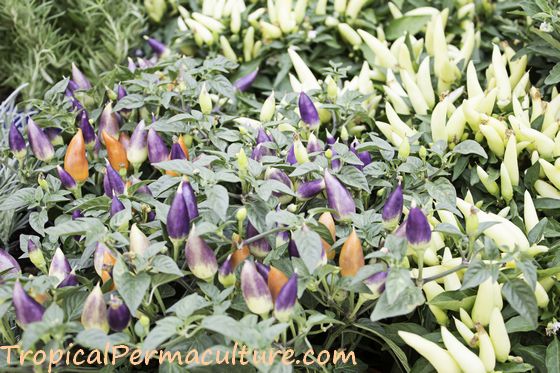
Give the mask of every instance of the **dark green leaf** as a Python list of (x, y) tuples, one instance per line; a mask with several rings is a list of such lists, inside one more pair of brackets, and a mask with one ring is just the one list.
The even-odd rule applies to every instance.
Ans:
[(505, 298), (511, 306), (535, 328), (537, 327), (538, 310), (535, 296), (533, 291), (525, 281), (520, 279), (514, 279), (505, 283), (502, 289), (502, 292)]

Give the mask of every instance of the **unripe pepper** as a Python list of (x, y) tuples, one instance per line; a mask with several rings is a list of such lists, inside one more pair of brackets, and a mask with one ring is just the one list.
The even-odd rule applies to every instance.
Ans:
[(497, 361), (502, 362), (506, 362), (510, 353), (511, 345), (507, 330), (501, 313), (499, 309), (496, 306), (492, 311), (489, 324), (489, 333), (490, 337)]
[(45, 312), (45, 308), (26, 293), (18, 279), (13, 288), (12, 302), (15, 310), (16, 318), (17, 323), (24, 329), (30, 323), (41, 321)]
[(442, 338), (445, 346), (455, 361), (464, 369), (468, 369), (468, 372), (477, 373), (487, 373), (484, 365), (480, 358), (465, 346), (454, 336), (450, 333), (446, 327), (442, 326), (441, 329)]
[(461, 369), (450, 353), (435, 343), (428, 340), (416, 334), (404, 331), (399, 331), (398, 334), (405, 342), (408, 345), (417, 351), (421, 355), (428, 360), (438, 373), (462, 373)]
[(105, 131), (102, 131), (102, 136), (104, 141), (106, 145), (108, 158), (111, 165), (114, 169), (120, 172), (121, 168), (128, 169), (128, 161), (125, 149), (121, 143)]
[[(336, 238), (336, 229), (334, 220), (330, 212), (325, 212), (321, 214), (321, 215), (318, 221), (325, 226), (328, 230), (331, 236), (334, 242)], [(336, 254), (335, 250), (333, 250), (331, 245), (325, 240), (321, 238), (322, 245), (325, 252), (329, 260), (333, 260)]]
[(493, 345), (490, 338), (488, 334), (482, 325), (476, 324), (477, 335), (479, 340), (479, 357), (483, 364), (487, 372), (493, 372), (495, 367), (496, 361), (496, 357)]
[(72, 139), (66, 150), (64, 161), (64, 168), (73, 178), (73, 179), (79, 183), (85, 182), (89, 176), (88, 163), (86, 156), (85, 142), (82, 134), (82, 130), (79, 129)]
[(354, 228), (351, 233), (346, 240), (341, 250), (339, 258), (339, 265), (342, 276), (346, 277), (351, 276), (355, 276), (359, 269), (365, 265), (365, 261), (361, 242)]

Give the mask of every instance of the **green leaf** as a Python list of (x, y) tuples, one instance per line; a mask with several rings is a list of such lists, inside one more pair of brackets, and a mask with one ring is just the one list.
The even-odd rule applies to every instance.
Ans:
[(83, 330), (76, 336), (76, 342), (83, 347), (93, 349), (97, 349), (103, 352), (108, 345), (110, 350), (114, 346), (125, 344), (129, 341), (129, 336), (124, 333), (114, 333), (109, 335), (105, 334), (102, 330), (98, 329), (89, 329)]
[(36, 232), (42, 236), (44, 235), (44, 225), (47, 223), (48, 219), (48, 214), (46, 209), (43, 209), (39, 212), (32, 212), (29, 217), (29, 223), (32, 229)]
[(528, 236), (527, 235), (530, 244), (532, 245), (538, 243), (543, 236), (544, 232), (545, 229), (548, 223), (548, 219), (547, 218), (543, 218), (529, 231)]
[(560, 82), (560, 63), (557, 63), (552, 69), (548, 75), (545, 80), (545, 84), (550, 85), (554, 85)]
[(533, 331), (534, 329), (532, 323), (528, 322), (524, 317), (520, 316), (514, 316), (505, 323), (508, 334), (519, 332), (524, 332)]
[(546, 352), (546, 365), (548, 373), (560, 373), (560, 345), (557, 337), (555, 336), (553, 341), (548, 345)]
[(0, 211), (13, 210), (21, 208), (26, 206), (34, 202), (35, 202), (35, 194), (36, 188), (24, 188), (16, 191), (16, 192), (5, 199), (0, 206)]
[(167, 256), (163, 255), (157, 255), (153, 260), (152, 266), (155, 273), (162, 273), (176, 275), (179, 277), (183, 277), (183, 272), (179, 268), (176, 263), (173, 259)]
[(180, 318), (184, 320), (191, 316), (195, 312), (210, 305), (211, 303), (198, 294), (194, 293), (187, 296), (180, 300), (167, 310), (167, 312), (173, 312)]
[(486, 265), (482, 260), (476, 260), (471, 262), (467, 270), (464, 275), (461, 290), (472, 288), (477, 286), (493, 275), (493, 269), (490, 265)]
[(220, 185), (214, 185), (208, 189), (207, 194), (206, 192), (207, 200), (200, 204), (200, 205), (208, 208), (217, 214), (222, 220), (226, 220), (226, 216), (229, 205), (229, 197), (228, 192), (226, 188)]
[(415, 286), (411, 279), (410, 273), (407, 269), (401, 268), (391, 268), (387, 277), (386, 284), (385, 284), (388, 303), (393, 303), (399, 298), (400, 294), (404, 291), (409, 287)]
[(505, 298), (512, 307), (523, 317), (535, 328), (537, 327), (538, 310), (535, 296), (533, 291), (525, 281), (520, 279), (514, 279), (505, 283), (502, 289), (502, 292)]
[(139, 94), (129, 94), (124, 97), (118, 101), (118, 102), (113, 109), (113, 112), (117, 112), (123, 109), (135, 109), (144, 106), (144, 96), (143, 96)]
[(292, 233), (300, 256), (310, 273), (313, 273), (321, 261), (322, 251), (322, 245), (319, 234), (309, 229), (304, 230), (300, 229)]
[(150, 285), (150, 277), (148, 273), (142, 272), (136, 275), (130, 272), (121, 257), (119, 258), (113, 269), (113, 277), (116, 287), (119, 289), (119, 293), (123, 298), (131, 313), (134, 314), (141, 303)]
[(439, 294), (427, 303), (436, 306), (442, 309), (458, 312), (461, 308), (465, 309), (469, 309), (473, 306), (476, 297), (474, 295), (468, 296), (464, 292), (458, 291), (447, 291)]
[(370, 317), (371, 321), (378, 321), (386, 318), (404, 315), (408, 314), (424, 303), (425, 299), (421, 291), (418, 287), (414, 286), (405, 289), (397, 300), (396, 302), (390, 303), (388, 300), (387, 292), (384, 292), (378, 300), (376, 305)]
[(555, 198), (537, 198), (534, 202), (535, 208), (539, 210), (549, 210), (560, 209), (560, 200)]
[(432, 17), (425, 15), (414, 15), (412, 16), (405, 16), (392, 20), (388, 25), (385, 30), (385, 35), (388, 40), (394, 40), (398, 38), (407, 33), (414, 35), (423, 29), (426, 24)]
[(443, 204), (455, 206), (456, 202), (456, 192), (455, 188), (451, 182), (446, 178), (442, 177), (437, 179), (433, 182), (429, 181), (426, 184), (426, 189), (431, 197), (437, 202)]
[(340, 173), (337, 174), (337, 176), (342, 183), (348, 186), (357, 188), (361, 189), (365, 191), (369, 191), (368, 183), (365, 175), (356, 168), (351, 166), (347, 167), (343, 167)]
[(486, 159), (489, 157), (483, 147), (477, 142), (472, 140), (466, 140), (456, 145), (453, 149), (453, 153), (465, 155), (472, 154), (478, 155)]
[(150, 351), (155, 349), (159, 346), (164, 342), (169, 339), (175, 335), (179, 333), (179, 328), (183, 325), (183, 321), (175, 316), (170, 316), (160, 320), (156, 322), (156, 326), (151, 330), (142, 344), (142, 348), (144, 352)]

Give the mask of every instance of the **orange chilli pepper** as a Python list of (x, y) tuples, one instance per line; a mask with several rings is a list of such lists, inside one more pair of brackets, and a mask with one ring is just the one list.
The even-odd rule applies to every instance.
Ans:
[(85, 141), (82, 134), (82, 130), (78, 129), (77, 133), (73, 137), (68, 146), (66, 152), (64, 159), (64, 168), (72, 177), (76, 182), (81, 183), (86, 181), (88, 177), (88, 162), (86, 156)]
[[(336, 237), (336, 232), (335, 223), (333, 218), (330, 212), (324, 212), (319, 219), (319, 223), (323, 224), (327, 228), (331, 235), (333, 242)], [(321, 238), (323, 249), (326, 253), (328, 259), (330, 260), (334, 259), (335, 255), (335, 251), (329, 243), (325, 239)]]
[[(234, 269), (241, 263), (250, 256), (250, 251), (247, 245), (244, 245), (243, 247), (239, 249), (235, 249), (231, 257), (232, 268)], [(238, 244), (240, 241), (240, 237), (236, 234), (234, 233), (232, 238), (233, 242), (232, 247), (236, 248)]]
[(355, 229), (354, 228), (352, 232), (348, 237), (342, 247), (339, 258), (339, 266), (341, 270), (341, 275), (345, 277), (350, 276), (355, 276), (359, 269), (363, 267), (365, 263), (362, 246)]
[(268, 275), (268, 286), (272, 296), (273, 300), (275, 301), (283, 286), (288, 282), (288, 278), (283, 272), (276, 268), (270, 265), (270, 269)]
[(190, 160), (189, 151), (184, 141), (183, 135), (180, 135), (178, 141), (179, 144), (185, 155), (187, 160)]
[(114, 169), (118, 171), (122, 168), (128, 169), (128, 160), (126, 155), (126, 151), (123, 145), (117, 140), (111, 136), (103, 129), (102, 135), (107, 149), (108, 158), (111, 165)]

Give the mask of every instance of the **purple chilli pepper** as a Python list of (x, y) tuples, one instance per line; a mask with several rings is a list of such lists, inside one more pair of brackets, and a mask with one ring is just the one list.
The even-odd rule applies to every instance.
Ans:
[(247, 91), (252, 85), (256, 79), (258, 74), (259, 69), (257, 67), (257, 69), (250, 73), (242, 77), (235, 81), (233, 85), (238, 91), (243, 92)]
[(396, 188), (389, 196), (383, 208), (382, 213), (382, 219), (383, 225), (387, 230), (391, 231), (396, 228), (398, 224), (402, 214), (403, 206), (403, 193), (402, 188), (399, 183)]
[(123, 194), (125, 190), (125, 184), (120, 174), (113, 168), (108, 160), (106, 160), (106, 174), (109, 185), (110, 191), (111, 189), (110, 198), (114, 194), (119, 195)]
[(59, 165), (56, 168), (58, 176), (60, 180), (62, 185), (68, 190), (73, 191), (77, 189), (77, 184), (73, 177), (63, 168)]
[(28, 136), (32, 151), (36, 158), (44, 162), (49, 162), (53, 158), (54, 154), (54, 149), (52, 144), (47, 136), (41, 128), (29, 117), (27, 126), (28, 128)]
[(318, 153), (323, 151), (323, 148), (314, 134), (310, 134), (307, 144), (306, 149), (308, 153)]
[(168, 159), (170, 154), (167, 146), (164, 141), (161, 137), (154, 129), (150, 128), (148, 131), (147, 143), (148, 145), (148, 158), (151, 164), (159, 163)]
[(107, 172), (105, 172), (103, 179), (103, 188), (104, 194), (110, 198), (112, 198), (114, 194), (111, 186)]
[(171, 148), (170, 157), (171, 160), (185, 160), (187, 159), (186, 155), (178, 142), (179, 141), (174, 141), (174, 142)]
[(77, 66), (73, 63), (72, 64), (72, 81), (76, 84), (77, 88), (83, 90), (88, 90), (92, 88), (91, 84), (87, 78)]
[[(274, 180), (279, 182), (286, 186), (289, 190), (293, 190), (293, 184), (290, 178), (284, 172), (279, 169), (270, 167), (266, 170), (265, 175), (265, 180)], [(293, 196), (289, 194), (284, 193), (280, 191), (274, 191), (272, 194), (279, 199), (282, 204), (287, 204), (292, 200)]]
[(104, 130), (108, 133), (107, 134), (118, 140), (119, 134), (119, 120), (116, 114), (112, 110), (112, 103), (108, 102), (105, 106), (101, 114), (99, 122), (98, 136), (98, 140), (104, 144), (104, 141), (101, 135)]
[(268, 277), (270, 269), (270, 266), (259, 262), (255, 262), (256, 269), (266, 282), (267, 280), (268, 282)]
[(9, 145), (10, 149), (16, 158), (21, 161), (25, 156), (27, 152), (25, 140), (23, 136), (19, 130), (14, 122), (12, 122), (10, 127), (8, 139), (9, 141)]
[(327, 201), (329, 208), (335, 210), (334, 218), (337, 220), (344, 220), (349, 219), (350, 216), (356, 212), (356, 208), (355, 203), (350, 193), (335, 176), (331, 175), (329, 171), (325, 169), (325, 185), (327, 197)]
[(50, 127), (44, 129), (44, 132), (49, 139), (50, 142), (54, 145), (62, 145), (65, 143), (64, 142), (61, 135), (62, 130), (58, 128)]
[(148, 157), (148, 151), (147, 138), (148, 132), (145, 128), (145, 123), (142, 119), (137, 125), (133, 132), (131, 136), (129, 145), (126, 152), (128, 161), (132, 164), (135, 169), (138, 169), (141, 165)]
[(288, 151), (286, 160), (290, 165), (294, 165), (297, 164), (297, 160), (295, 156), (294, 142), (293, 144), (293, 141)]
[(290, 240), (288, 246), (288, 250), (290, 257), (300, 257), (300, 255), (296, 245), (295, 240), (291, 239)]
[(373, 299), (378, 298), (383, 292), (385, 288), (385, 284), (388, 273), (387, 271), (381, 271), (370, 276), (363, 281), (368, 288), (372, 294), (368, 294), (368, 298)]
[(121, 202), (115, 194), (113, 194), (112, 200), (110, 208), (110, 216), (112, 217), (118, 213), (119, 212), (124, 210), (125, 208), (124, 204)]
[(89, 121), (89, 117), (87, 112), (84, 108), (79, 115), (79, 126), (82, 132), (86, 146), (91, 149), (94, 144), (96, 139), (96, 135), (94, 129)]
[(45, 311), (44, 307), (27, 294), (18, 279), (14, 285), (12, 298), (12, 302), (15, 309), (17, 323), (23, 327), (24, 327), (31, 323), (41, 321)]
[(119, 332), (125, 329), (129, 324), (131, 320), (131, 315), (129, 310), (127, 306), (123, 303), (121, 299), (112, 294), (108, 304), (107, 316), (109, 327), (114, 331)]
[(97, 284), (85, 300), (81, 317), (81, 322), (85, 330), (94, 329), (99, 329), (105, 333), (109, 332), (109, 326), (107, 318), (107, 305), (105, 301), (99, 284)]
[(312, 129), (316, 128), (320, 123), (319, 115), (317, 110), (312, 100), (303, 90), (300, 94), (298, 102), (298, 106), (301, 120), (305, 123)]
[[(4, 278), (10, 278), (15, 277), (21, 272), (21, 268), (16, 259), (5, 250), (0, 248), (0, 273), (3, 273), (1, 277)], [(28, 241), (31, 242), (33, 241)]]
[(191, 221), (198, 217), (199, 213), (198, 208), (196, 196), (192, 187), (186, 176), (185, 178), (184, 176), (182, 186), (182, 191), (189, 218)]
[(212, 282), (213, 279), (218, 270), (218, 266), (216, 256), (213, 250), (208, 245), (204, 239), (197, 234), (195, 226), (193, 225), (185, 246), (185, 256), (188, 267), (195, 277), (208, 282)]
[(326, 132), (326, 141), (327, 145), (332, 145), (336, 143), (336, 140), (328, 130)]
[(180, 184), (170, 206), (167, 217), (167, 233), (175, 248), (178, 248), (181, 243), (186, 239), (189, 232), (190, 221), (182, 190), (182, 185)]
[(128, 62), (127, 67), (130, 72), (133, 73), (136, 71), (137, 67), (135, 63), (132, 58), (128, 57)]
[(58, 286), (59, 288), (67, 286), (74, 286), (78, 284), (75, 274), (73, 272), (69, 262), (60, 248), (57, 248), (51, 262), (49, 270), (49, 276), (54, 277), (58, 279)]
[(254, 263), (250, 261), (246, 261), (243, 265), (241, 272), (241, 284), (242, 294), (247, 306), (252, 313), (265, 316), (273, 307), (273, 303), (271, 294), (266, 282), (257, 271)]
[(298, 188), (297, 193), (297, 198), (300, 200), (306, 200), (314, 197), (325, 189), (326, 185), (325, 183), (325, 179), (321, 178), (322, 179), (318, 179), (306, 182), (301, 183)]
[(431, 228), (425, 215), (420, 208), (416, 207), (410, 209), (407, 220), (406, 229), (406, 237), (408, 241), (410, 246), (414, 249), (419, 250), (423, 250), (427, 247), (431, 240)]
[(265, 128), (259, 127), (257, 131), (257, 135), (256, 142), (258, 144), (260, 144), (268, 142), (272, 142), (272, 138), (268, 135), (264, 129)]
[(152, 50), (158, 57), (160, 57), (165, 54), (168, 50), (168, 49), (165, 44), (164, 44), (160, 41), (154, 38), (146, 36), (144, 36), (145, 39)]
[(360, 160), (363, 164), (364, 165), (356, 165), (354, 166), (360, 170), (361, 170), (372, 162), (371, 154), (367, 151), (358, 152), (356, 149), (359, 145), (358, 139), (354, 139), (350, 145), (350, 149)]
[(128, 94), (125, 88), (120, 84), (118, 84), (117, 89), (117, 100), (119, 101), (124, 98), (124, 97), (128, 95)]
[(233, 255), (229, 254), (225, 261), (221, 265), (218, 272), (218, 279), (221, 284), (225, 287), (229, 287), (235, 285), (236, 277), (232, 261), (232, 256)]
[(292, 314), (294, 310), (297, 299), (297, 276), (295, 272), (281, 289), (276, 299), (274, 306), (274, 315), (276, 319), (280, 322), (286, 322), (290, 321)]
[[(248, 245), (251, 254), (258, 258), (262, 258), (266, 257), (271, 250), (271, 248), (267, 238), (261, 238), (256, 241), (249, 244)], [(246, 230), (246, 236), (248, 239), (253, 237), (259, 234), (256, 228), (251, 224), (248, 219)]]
[(75, 91), (79, 89), (80, 89), (77, 83), (70, 79), (68, 82), (67, 87), (65, 93), (66, 96), (71, 97), (73, 96), (74, 92)]

